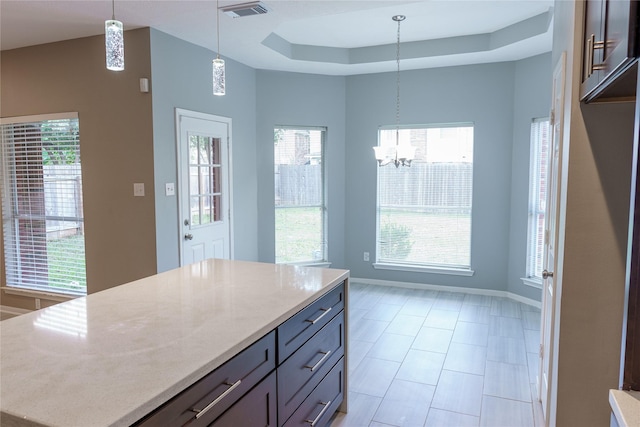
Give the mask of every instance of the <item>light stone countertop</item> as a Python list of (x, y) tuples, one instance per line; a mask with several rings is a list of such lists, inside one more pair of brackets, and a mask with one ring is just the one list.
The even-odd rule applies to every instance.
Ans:
[(610, 404), (619, 426), (622, 427), (636, 427), (640, 426), (640, 392), (636, 391), (625, 391), (612, 389), (609, 393), (609, 400)]
[(348, 270), (343, 270), (224, 260), (208, 260), (0, 322), (0, 425), (80, 427), (129, 425), (138, 420), (260, 338), (348, 277)]

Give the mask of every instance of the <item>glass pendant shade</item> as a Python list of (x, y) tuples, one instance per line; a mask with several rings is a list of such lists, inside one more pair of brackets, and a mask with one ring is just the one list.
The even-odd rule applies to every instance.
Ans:
[(212, 61), (213, 67), (213, 94), (216, 95), (221, 96), (225, 95), (225, 61), (219, 58), (217, 58)]
[(106, 68), (115, 71), (120, 71), (124, 70), (124, 49), (123, 26), (122, 22), (113, 19), (105, 21), (105, 34), (106, 56)]

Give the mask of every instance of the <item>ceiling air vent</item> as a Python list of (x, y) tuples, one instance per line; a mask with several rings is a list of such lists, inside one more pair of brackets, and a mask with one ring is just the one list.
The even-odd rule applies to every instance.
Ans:
[(270, 10), (263, 2), (255, 1), (257, 2), (252, 2), (233, 5), (226, 6), (220, 8), (224, 13), (234, 18), (257, 15), (265, 14)]

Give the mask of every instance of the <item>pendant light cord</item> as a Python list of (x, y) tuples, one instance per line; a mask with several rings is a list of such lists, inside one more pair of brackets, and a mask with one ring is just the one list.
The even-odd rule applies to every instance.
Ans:
[(112, 0), (112, 20), (115, 20), (115, 0)]
[(396, 146), (400, 145), (399, 144), (399, 138), (400, 116), (400, 25), (401, 21), (405, 19), (405, 16), (400, 15), (392, 17), (397, 23), (397, 33), (396, 54), (397, 72), (396, 81), (397, 85), (396, 108)]
[(216, 21), (217, 35), (217, 57), (219, 60), (220, 56), (220, 47), (219, 49), (220, 43), (220, 34), (219, 15), (219, 0), (216, 0), (216, 17), (217, 23)]

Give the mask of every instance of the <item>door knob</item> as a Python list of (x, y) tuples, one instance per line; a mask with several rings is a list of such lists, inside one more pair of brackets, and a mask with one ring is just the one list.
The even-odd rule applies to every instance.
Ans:
[(545, 269), (542, 273), (542, 278), (545, 280), (553, 277), (553, 272), (550, 272), (546, 270)]
[(191, 234), (187, 234), (184, 236), (185, 240), (191, 240), (193, 239), (193, 235)]

